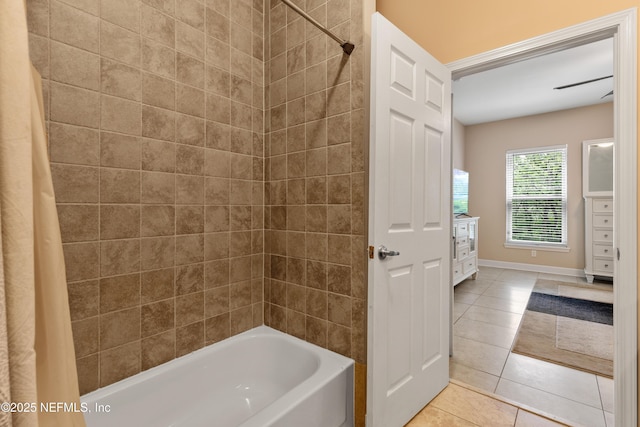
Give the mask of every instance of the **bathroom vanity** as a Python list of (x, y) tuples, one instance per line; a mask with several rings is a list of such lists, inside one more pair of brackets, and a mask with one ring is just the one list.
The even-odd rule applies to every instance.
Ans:
[(472, 276), (474, 280), (478, 272), (478, 225), (479, 217), (459, 217), (454, 219), (453, 234), (453, 258), (452, 262), (453, 268), (453, 286)]

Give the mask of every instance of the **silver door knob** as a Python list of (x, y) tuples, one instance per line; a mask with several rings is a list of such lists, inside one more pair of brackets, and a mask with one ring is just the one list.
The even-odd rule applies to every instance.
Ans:
[(396, 256), (400, 255), (400, 252), (391, 250), (389, 250), (383, 245), (379, 247), (378, 252), (379, 259), (383, 260), (387, 258), (389, 256)]

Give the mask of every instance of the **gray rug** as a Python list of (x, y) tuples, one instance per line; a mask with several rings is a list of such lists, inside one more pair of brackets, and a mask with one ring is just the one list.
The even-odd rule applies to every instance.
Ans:
[(532, 292), (526, 309), (533, 311), (576, 319), (605, 324), (609, 325), (613, 325), (613, 304), (605, 303), (597, 301), (593, 301), (543, 293)]
[[(565, 291), (572, 290), (572, 285), (568, 283), (539, 280), (534, 288), (528, 305), (523, 316), (512, 351), (521, 354), (584, 371), (613, 378), (613, 347), (612, 304), (558, 295), (559, 286)], [(576, 295), (588, 288), (576, 286)]]

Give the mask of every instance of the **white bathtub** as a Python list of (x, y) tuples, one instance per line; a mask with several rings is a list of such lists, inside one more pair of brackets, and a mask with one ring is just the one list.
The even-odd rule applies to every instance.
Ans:
[[(239, 426), (244, 427), (295, 427), (299, 426), (322, 427), (353, 427), (353, 361), (347, 358), (264, 326), (263, 325), (83, 396), (81, 401), (90, 412), (84, 413), (88, 427), (163, 426), (196, 427), (200, 426), (215, 427)], [(101, 408), (110, 412), (97, 412)]]

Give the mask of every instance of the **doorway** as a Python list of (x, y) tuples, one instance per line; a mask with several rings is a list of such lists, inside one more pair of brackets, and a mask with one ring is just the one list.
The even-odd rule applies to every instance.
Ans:
[[(483, 262), (478, 280), (468, 280), (454, 287), (453, 341), (455, 345), (450, 370), (451, 378), (581, 425), (600, 427), (613, 426), (613, 330), (611, 306), (614, 292), (611, 284), (586, 285), (581, 264), (585, 261), (585, 216), (581, 162), (584, 140), (613, 136), (613, 96), (601, 96), (613, 90), (613, 78), (582, 84), (566, 90), (554, 90), (553, 87), (613, 73), (613, 42), (610, 38), (466, 76), (453, 82), (455, 126), (453, 167), (468, 171), (471, 177), (471, 216), (480, 216), (479, 239)], [(505, 210), (505, 153), (524, 153), (552, 148), (563, 151), (567, 156), (554, 156), (551, 161), (566, 167), (565, 204), (555, 204), (547, 199), (534, 202), (541, 208), (525, 218), (566, 218), (561, 224), (524, 222), (519, 229), (523, 237), (506, 245), (507, 216)], [(560, 318), (534, 304), (542, 298), (546, 301), (581, 303), (608, 308), (608, 316), (599, 323), (580, 319), (576, 313), (566, 310)], [(540, 166), (546, 168), (547, 156), (542, 157), (536, 151), (530, 156), (545, 162)], [(527, 177), (525, 190), (533, 190), (534, 177)], [(542, 237), (538, 234), (544, 224), (549, 226)], [(537, 238), (545, 239), (545, 243), (530, 243)], [(559, 175), (553, 185), (561, 186)], [(528, 175), (532, 170), (523, 165)]]
[(636, 425), (637, 415), (637, 304), (637, 210), (636, 206), (637, 198), (635, 187), (637, 180), (636, 69), (636, 10), (632, 9), (611, 15), (582, 24), (448, 64), (454, 79), (500, 66), (613, 36), (615, 53), (614, 65), (615, 73), (614, 98), (614, 137), (617, 143), (615, 163), (615, 184), (616, 188), (614, 245), (620, 255), (614, 269), (615, 282), (614, 301), (615, 358), (614, 363), (616, 426)]

